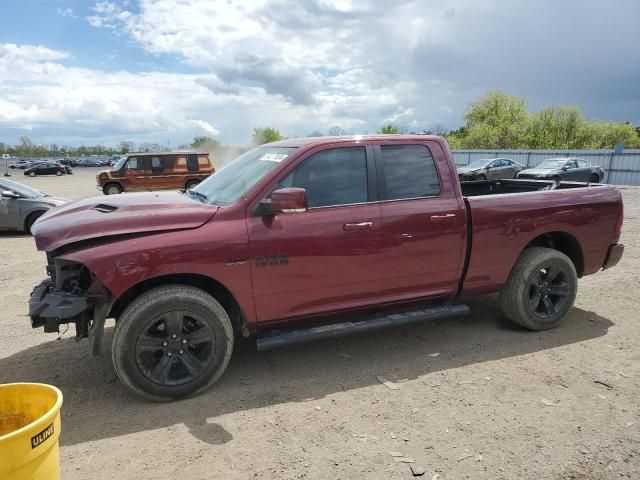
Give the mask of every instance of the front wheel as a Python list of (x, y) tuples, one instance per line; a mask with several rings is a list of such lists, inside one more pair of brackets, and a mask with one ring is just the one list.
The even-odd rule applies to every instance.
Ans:
[(183, 285), (168, 285), (147, 291), (134, 300), (124, 311), (117, 322), (112, 343), (112, 358), (115, 370), (122, 382), (136, 393), (150, 400), (165, 401), (191, 396), (201, 392), (214, 383), (225, 371), (233, 350), (234, 335), (229, 317), (220, 303), (207, 293), (197, 288)]
[(488, 179), (487, 178), (486, 175), (482, 174), (478, 175), (478, 180), (484, 181)]
[(56, 175), (59, 176), (61, 176), (63, 173), (60, 171), (56, 171)]
[(186, 190), (190, 190), (191, 189), (198, 185), (200, 182), (196, 180), (190, 180), (186, 183), (185, 188)]
[(123, 189), (122, 188), (119, 184), (115, 183), (111, 183), (106, 185), (103, 189), (103, 193), (106, 195), (114, 195), (122, 193)]
[(540, 247), (533, 247), (525, 250), (514, 267), (500, 295), (500, 301), (503, 312), (512, 321), (530, 330), (543, 330), (556, 327), (572, 306), (575, 300), (577, 289), (577, 276), (574, 264), (564, 253), (553, 249)]
[(35, 171), (30, 171), (28, 175), (31, 177), (35, 177), (36, 175)]

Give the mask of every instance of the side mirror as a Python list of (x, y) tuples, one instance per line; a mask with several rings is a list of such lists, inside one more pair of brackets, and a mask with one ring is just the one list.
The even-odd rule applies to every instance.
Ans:
[(301, 188), (283, 188), (273, 191), (271, 197), (271, 209), (274, 214), (283, 213), (302, 213), (306, 211), (308, 207), (308, 203), (305, 189)]
[(567, 165), (564, 166), (560, 169), (564, 171), (565, 171), (569, 169), (570, 167)]
[(17, 194), (11, 191), (3, 191), (1, 192), (1, 196), (2, 198), (15, 199), (19, 198), (21, 197)]

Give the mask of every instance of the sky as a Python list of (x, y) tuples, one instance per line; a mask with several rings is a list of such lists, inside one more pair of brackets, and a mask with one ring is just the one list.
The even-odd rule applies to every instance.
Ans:
[(499, 89), (525, 98), (530, 112), (549, 104), (579, 106), (588, 118), (640, 122), (640, 0), (275, 0), (111, 0), (0, 0), (0, 142), (15, 144), (23, 134), (38, 143), (65, 145), (116, 144), (122, 141), (147, 142), (173, 146), (189, 142), (196, 135), (210, 135), (225, 144), (248, 144), (254, 126), (272, 126), (291, 138), (338, 126), (348, 133), (376, 132), (383, 124), (394, 123), (409, 131), (421, 131), (436, 124), (452, 129), (462, 125), (468, 105), (490, 89)]

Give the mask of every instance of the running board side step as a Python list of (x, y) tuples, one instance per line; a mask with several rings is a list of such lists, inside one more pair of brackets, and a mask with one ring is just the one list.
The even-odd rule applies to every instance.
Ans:
[(358, 333), (375, 331), (393, 327), (407, 325), (429, 320), (436, 320), (469, 314), (470, 308), (466, 305), (450, 305), (412, 311), (373, 318), (369, 320), (331, 324), (307, 329), (294, 330), (266, 336), (257, 339), (257, 349), (261, 351), (268, 350), (290, 345), (300, 344), (312, 341), (349, 335)]

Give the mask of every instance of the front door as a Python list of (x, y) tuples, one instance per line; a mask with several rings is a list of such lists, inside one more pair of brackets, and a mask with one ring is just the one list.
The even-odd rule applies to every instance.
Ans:
[(463, 202), (456, 194), (456, 187), (452, 182), (452, 173), (445, 155), (439, 145), (430, 142), (426, 145), (408, 144), (382, 145), (375, 150), (378, 158), (379, 196), (387, 201), (381, 202), (382, 236), (380, 265), (385, 273), (384, 289), (383, 293), (388, 302), (429, 297), (450, 296), (456, 293), (463, 265), (466, 230), (466, 215)]
[(248, 223), (254, 296), (257, 315), (261, 322), (316, 314), (320, 312), (335, 311), (372, 304), (377, 300), (382, 272), (378, 264), (380, 225), (379, 205), (372, 202), (371, 184), (374, 172), (373, 159), (364, 146), (348, 146), (315, 151), (282, 175), (273, 189), (285, 187), (305, 187), (310, 208), (304, 213), (279, 214), (275, 216), (249, 217)]
[[(20, 200), (18, 199), (0, 197), (0, 229), (14, 229), (19, 228), (20, 212)], [(7, 188), (0, 185), (0, 190), (4, 191), (5, 190), (12, 191)]]
[(125, 171), (126, 181), (125, 190), (136, 191), (146, 190), (148, 185), (147, 186), (148, 178), (147, 180), (149, 166), (145, 164), (145, 156), (134, 156), (128, 158)]

